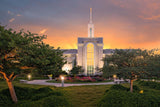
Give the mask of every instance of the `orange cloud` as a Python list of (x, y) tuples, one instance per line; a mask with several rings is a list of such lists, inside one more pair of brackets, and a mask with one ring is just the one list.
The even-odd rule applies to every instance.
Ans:
[(139, 17), (146, 20), (158, 20), (160, 17), (160, 15), (156, 15), (158, 16), (153, 16), (145, 18), (146, 17), (140, 16)]
[[(146, 48), (144, 49), (160, 48), (160, 44), (158, 40), (160, 39), (160, 37), (156, 36), (156, 34), (158, 34), (157, 30), (159, 29), (158, 27), (156, 31), (155, 28), (151, 29), (151, 26), (140, 25), (134, 26), (136, 25), (131, 23), (127, 20), (125, 20), (121, 18), (110, 18), (106, 19), (108, 20), (107, 24), (96, 22), (97, 21), (94, 22), (95, 26), (95, 37), (103, 37), (104, 43), (104, 49), (112, 49), (116, 48), (120, 49), (131, 48)], [(47, 39), (44, 40), (44, 42), (56, 48), (59, 47), (62, 49), (77, 49), (77, 38), (80, 37), (88, 37), (87, 34), (87, 22), (86, 25), (80, 24), (76, 25), (78, 26), (73, 26), (72, 24), (68, 24), (67, 27), (63, 27), (61, 28), (54, 26), (44, 26), (38, 25), (40, 26), (26, 24), (26, 25), (21, 26), (20, 29), (23, 28), (30, 31), (31, 32), (35, 33), (44, 34), (44, 32), (47, 36)], [(18, 26), (15, 25), (16, 29)], [(39, 30), (40, 28), (41, 30), (41, 31)], [(154, 35), (154, 37), (151, 36)]]
[(48, 29), (44, 29), (40, 31), (39, 34), (44, 34), (47, 30)]
[(12, 15), (15, 14), (10, 11), (8, 11), (8, 14)]
[(16, 16), (21, 16), (21, 14), (17, 14)]
[(11, 22), (12, 22), (16, 19), (14, 18), (12, 18), (8, 21)]

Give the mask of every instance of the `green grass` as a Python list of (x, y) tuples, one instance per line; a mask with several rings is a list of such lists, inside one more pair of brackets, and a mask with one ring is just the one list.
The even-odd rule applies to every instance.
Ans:
[[(33, 85), (21, 83), (18, 81), (13, 81), (13, 85), (21, 87), (28, 87), (38, 89), (44, 87), (46, 87), (46, 85)], [(8, 88), (6, 81), (0, 81), (0, 91), (4, 89)]]
[(97, 85), (99, 86), (95, 85), (97, 86), (81, 86), (71, 87), (61, 88), (62, 91), (63, 89), (64, 95), (69, 101), (70, 101), (73, 106), (74, 107), (95, 107), (100, 98), (102, 97), (106, 89), (109, 89), (111, 85)]
[[(93, 86), (80, 86), (64, 87), (57, 87), (58, 90), (62, 91), (62, 92), (64, 95), (73, 106), (74, 107), (95, 107), (100, 98), (102, 97), (106, 89), (109, 89), (111, 85), (98, 85)], [(47, 86), (39, 85), (32, 85), (20, 83), (18, 81), (14, 81), (13, 83), (15, 86), (24, 87), (28, 87), (37, 89), (40, 88), (45, 87)], [(4, 81), (0, 81), (0, 92), (3, 88), (4, 89), (8, 88), (6, 82)], [(50, 87), (52, 87), (51, 85)]]
[[(64, 87), (59, 87), (55, 88), (57, 89), (63, 93), (64, 95), (73, 106), (74, 107), (95, 107), (97, 103), (103, 96), (106, 90), (110, 88), (113, 85), (94, 85), (90, 86), (80, 86)], [(45, 87), (47, 86), (39, 85), (32, 85), (20, 83), (18, 81), (14, 81), (13, 84), (13, 85), (21, 87), (28, 87), (37, 89), (40, 88)], [(140, 89), (152, 91), (158, 93), (156, 94), (160, 94), (160, 90), (151, 89), (149, 88), (138, 85), (138, 82), (135, 81), (134, 84), (138, 86), (139, 88), (140, 86)], [(8, 88), (6, 82), (4, 81), (0, 81), (0, 92), (3, 88), (4, 89)], [(129, 87), (129, 84), (125, 83), (127, 84), (123, 84), (123, 86), (128, 87)], [(52, 87), (54, 86), (50, 86), (48, 87)]]

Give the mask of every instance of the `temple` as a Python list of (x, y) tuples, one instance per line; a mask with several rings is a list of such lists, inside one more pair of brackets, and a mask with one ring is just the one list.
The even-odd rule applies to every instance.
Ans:
[(78, 37), (78, 41), (77, 45), (78, 49), (69, 49), (63, 50), (64, 52), (64, 56), (66, 56), (67, 63), (63, 66), (62, 70), (66, 71), (68, 74), (71, 69), (72, 69), (74, 65), (78, 65), (83, 67), (84, 71), (84, 75), (89, 76), (98, 75), (102, 74), (98, 71), (98, 68), (102, 68), (103, 66), (103, 60), (102, 62), (103, 57), (107, 54), (111, 54), (112, 50), (113, 49), (103, 49), (103, 37), (94, 37), (94, 26), (92, 18), (92, 8), (90, 8), (90, 18), (88, 26), (88, 37)]

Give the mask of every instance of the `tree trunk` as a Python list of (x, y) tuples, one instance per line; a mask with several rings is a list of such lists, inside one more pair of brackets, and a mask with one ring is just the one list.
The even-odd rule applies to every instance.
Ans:
[(130, 80), (130, 92), (133, 92), (133, 80)]
[(7, 82), (9, 89), (11, 97), (13, 102), (17, 103), (18, 99), (17, 101), (17, 98), (14, 88), (12, 84), (12, 82), (8, 81)]

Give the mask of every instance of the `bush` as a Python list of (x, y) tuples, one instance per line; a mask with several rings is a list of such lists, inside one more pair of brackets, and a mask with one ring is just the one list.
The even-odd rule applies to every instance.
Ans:
[(33, 101), (35, 101), (52, 95), (59, 96), (60, 96), (64, 95), (60, 92), (53, 91), (53, 92), (46, 93), (42, 93), (34, 95), (31, 99)]
[(138, 83), (142, 86), (145, 86), (150, 88), (160, 90), (160, 83), (151, 81), (141, 81)]
[(18, 99), (19, 100), (17, 104), (13, 104), (9, 91), (9, 89), (5, 89), (0, 92), (0, 106), (5, 107), (10, 105), (18, 107), (45, 107), (43, 106), (49, 107), (53, 107), (51, 106), (56, 107), (62, 106), (64, 107), (69, 105), (68, 101), (66, 100), (61, 92), (56, 90), (52, 90), (51, 88), (47, 87), (37, 89), (21, 87), (15, 87), (16, 94)]
[(138, 86), (134, 85), (133, 86), (133, 92), (139, 92), (140, 90), (140, 88)]
[(115, 85), (111, 86), (110, 90), (120, 90), (127, 91), (129, 89), (119, 84), (117, 84)]
[(44, 107), (68, 107), (69, 105), (68, 101), (63, 97), (61, 96), (51, 96), (47, 97), (39, 101), (43, 106)]
[(18, 102), (16, 105), (16, 107), (43, 107), (43, 105), (37, 101), (20, 101), (22, 102)]
[[(117, 84), (112, 86), (111, 86), (110, 90), (115, 90), (128, 91), (131, 89), (126, 87), (125, 87), (119, 84)], [(133, 92), (139, 92), (140, 90), (140, 88), (138, 86), (134, 85), (133, 86)], [(107, 93), (107, 90), (106, 91)]]
[(4, 107), (5, 106), (13, 103), (10, 97), (6, 96), (2, 94), (0, 94), (0, 106)]
[(117, 90), (119, 91), (115, 90), (109, 90), (98, 103), (98, 107), (153, 107), (151, 106), (155, 107), (159, 107), (160, 105), (160, 97), (158, 97), (154, 95), (147, 93), (145, 94), (133, 93), (125, 91)]
[(46, 93), (54, 91), (50, 88), (48, 87), (42, 87), (44, 88), (40, 88), (35, 91), (35, 93)]
[(60, 96), (52, 96), (54, 95), (47, 97), (37, 101), (33, 101), (25, 102), (18, 104), (17, 107), (69, 107), (70, 105), (66, 99), (64, 97)]
[(36, 93), (36, 89), (24, 87), (23, 88), (21, 87), (17, 87), (16, 85), (15, 90), (18, 100), (26, 100), (31, 98), (34, 94), (35, 91)]

